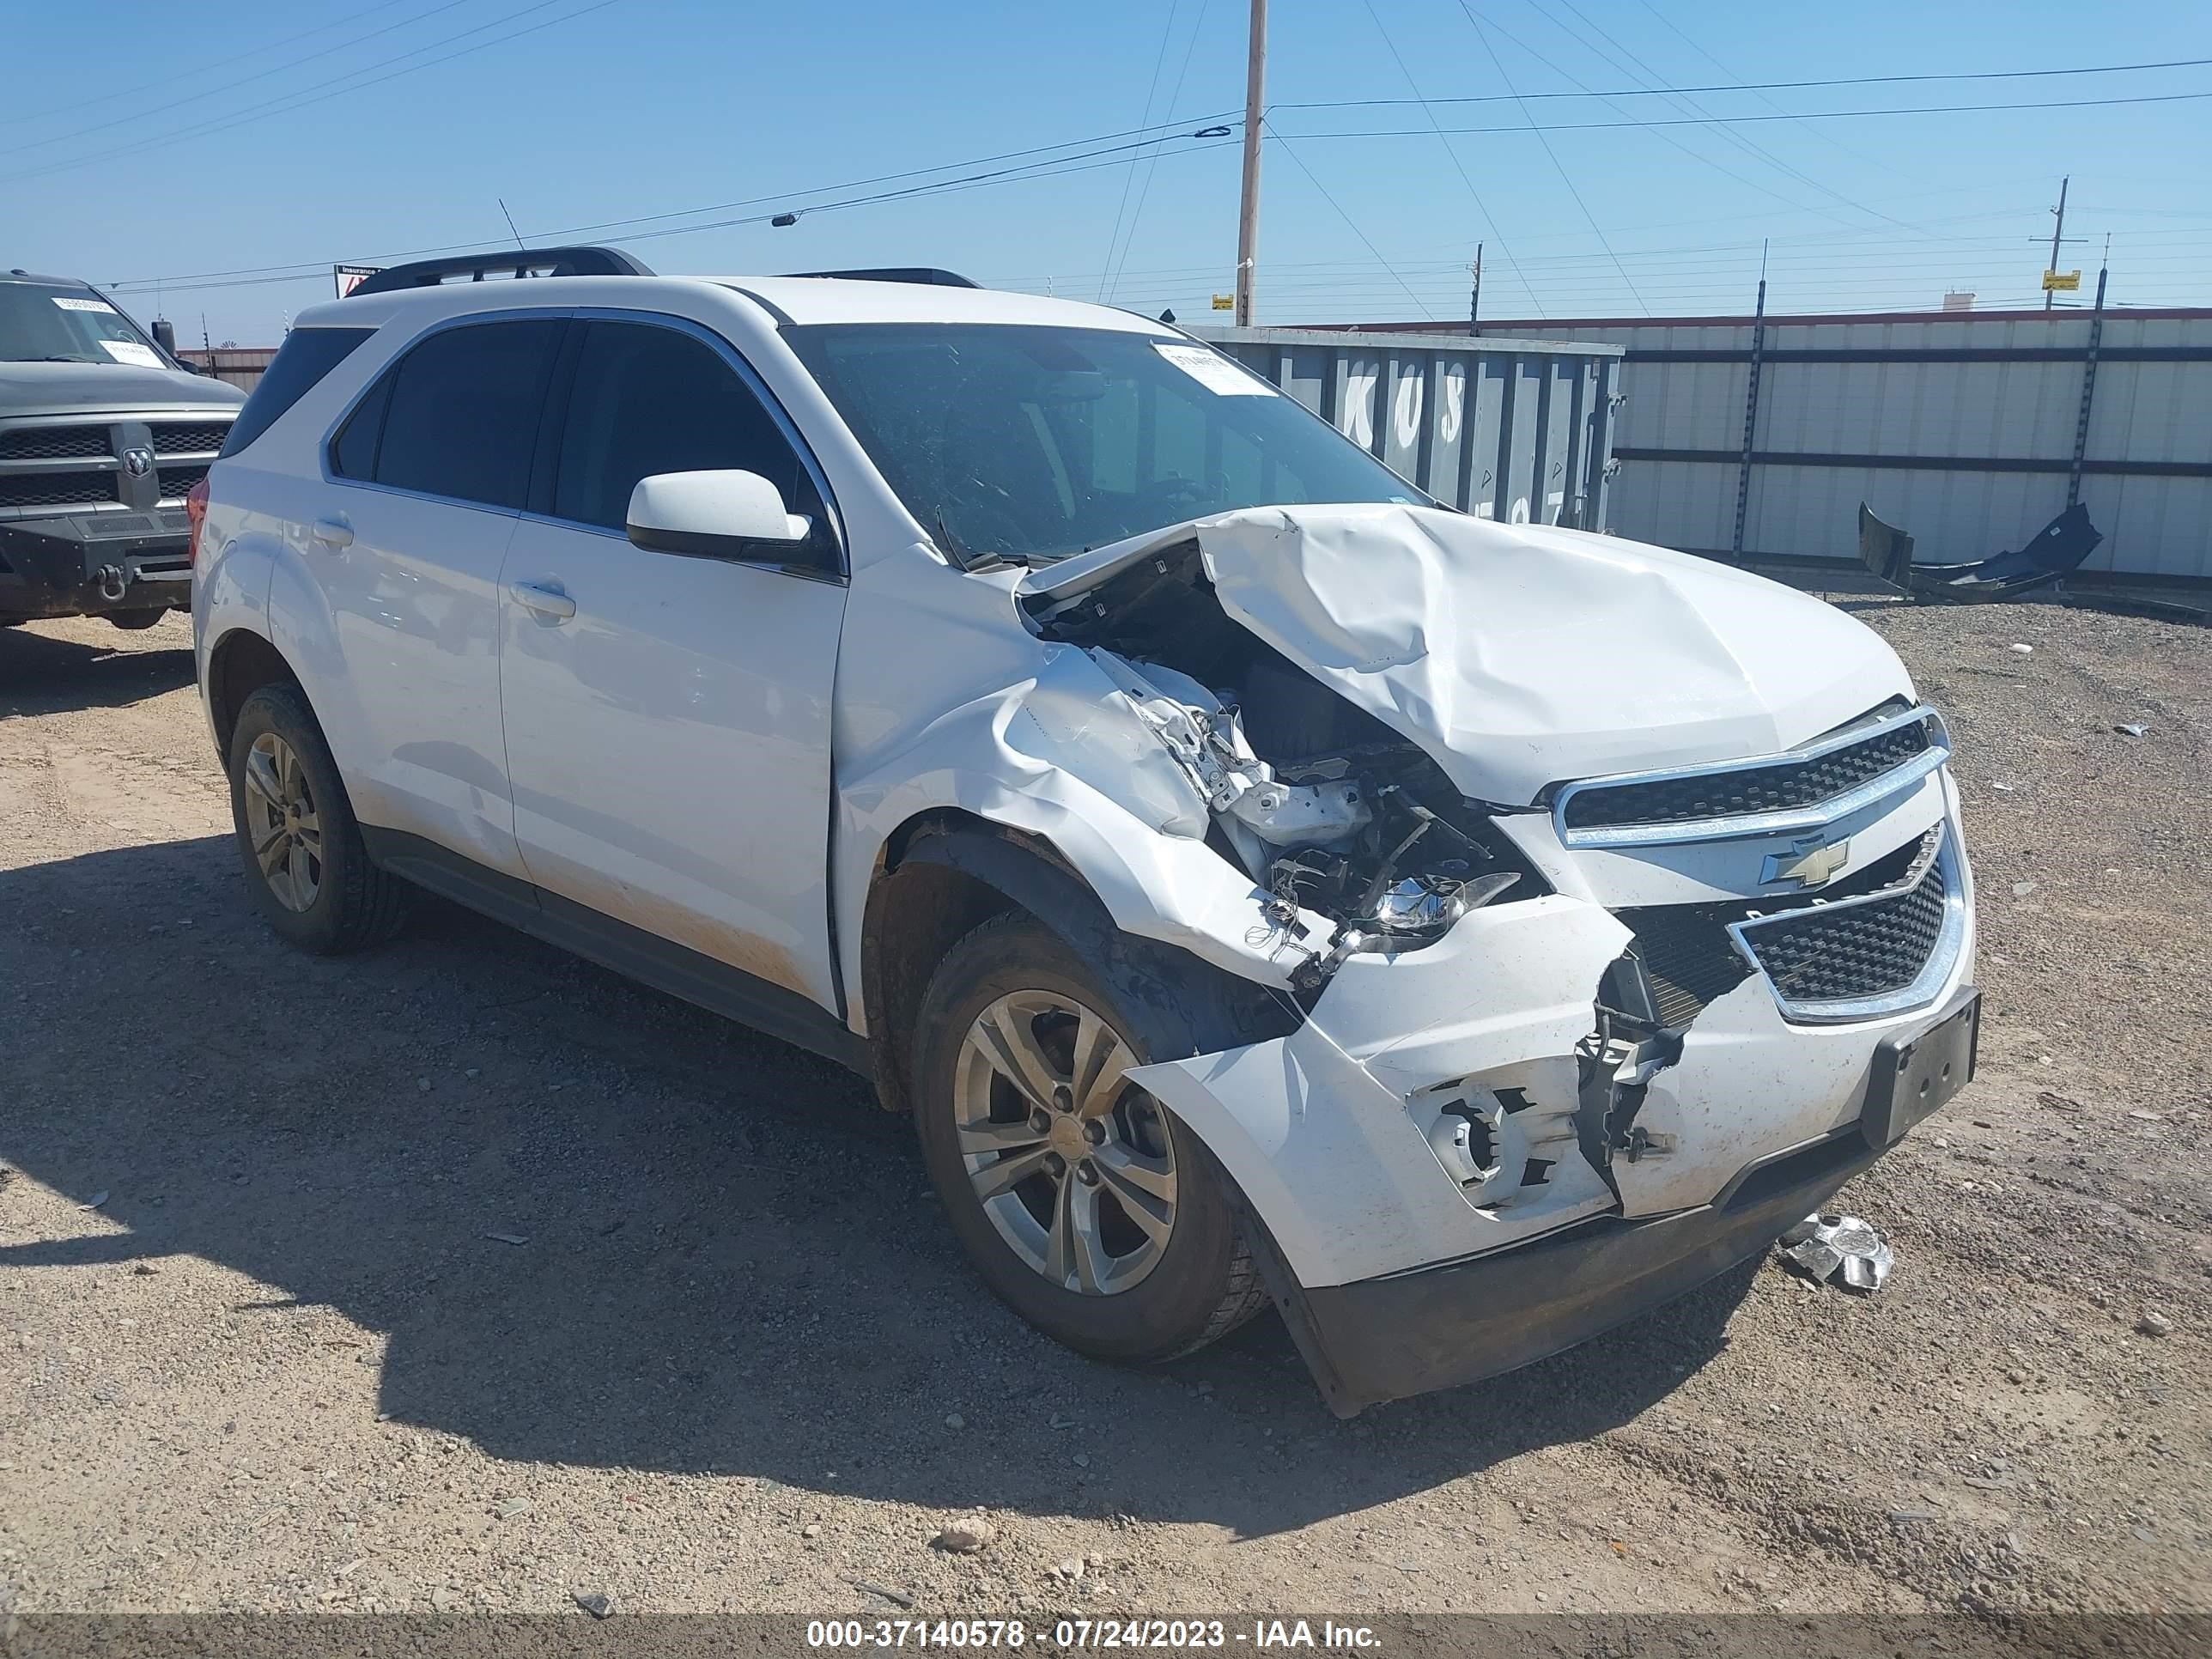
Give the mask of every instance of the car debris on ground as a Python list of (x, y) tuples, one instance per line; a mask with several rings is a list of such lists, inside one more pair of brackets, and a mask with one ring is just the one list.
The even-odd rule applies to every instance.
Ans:
[(1791, 1227), (1777, 1243), (1781, 1259), (1817, 1284), (1838, 1281), (1849, 1288), (1869, 1293), (1880, 1289), (1887, 1280), (1893, 1267), (1893, 1253), (1889, 1244), (1870, 1224), (1856, 1216), (1812, 1216)]

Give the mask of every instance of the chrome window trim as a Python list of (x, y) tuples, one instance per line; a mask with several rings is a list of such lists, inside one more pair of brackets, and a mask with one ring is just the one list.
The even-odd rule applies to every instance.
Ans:
[(1766, 925), (1802, 919), (1812, 910), (1835, 912), (1889, 900), (1916, 885), (1928, 874), (1924, 860), (1898, 882), (1875, 892), (1808, 907), (1798, 907), (1729, 924), (1728, 931), (1736, 950), (1765, 985), (1786, 1021), (1795, 1024), (1833, 1024), (1862, 1021), (1907, 1012), (1930, 1004), (1940, 996), (1958, 964), (1967, 932), (1967, 910), (1962, 860), (1955, 825), (1948, 818), (1942, 823), (1933, 860), (1943, 884), (1944, 915), (1938, 937), (1929, 959), (1911, 985), (1897, 990), (1866, 998), (1794, 1000), (1784, 995), (1761, 963), (1747, 935)]
[[(1909, 788), (1949, 762), (1952, 751), (1947, 726), (1932, 706), (1922, 703), (1906, 713), (1875, 723), (1848, 726), (1802, 747), (1782, 753), (1721, 763), (1578, 780), (1559, 789), (1553, 804), (1553, 825), (1561, 844), (1571, 848), (1603, 848), (1670, 844), (1818, 830)], [(1569, 828), (1565, 814), (1568, 802), (1585, 791), (1714, 776), (1808, 762), (1923, 720), (1929, 725), (1929, 748), (1825, 803), (1773, 811), (1668, 823)]]

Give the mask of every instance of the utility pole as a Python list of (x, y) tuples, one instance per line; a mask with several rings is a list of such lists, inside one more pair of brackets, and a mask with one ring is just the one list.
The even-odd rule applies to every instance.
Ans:
[[(2057, 272), (2062, 243), (2066, 240), (2063, 235), (2068, 191), (2070, 179), (2070, 175), (2062, 178), (2062, 187), (2057, 204), (2051, 210), (2055, 220), (2046, 271)], [(2054, 291), (2046, 287), (2045, 290), (2045, 308), (2047, 312), (2054, 307)]]
[(1264, 108), (1267, 0), (1250, 0), (1246, 110), (1243, 142), (1243, 163), (1234, 316), (1237, 327), (1253, 326), (1258, 229), (1261, 127)]
[(1469, 333), (1471, 337), (1479, 335), (1480, 295), (1483, 249), (1484, 245), (1479, 240), (1475, 258), (1471, 267), (1472, 283), (1470, 298), (1469, 323)]

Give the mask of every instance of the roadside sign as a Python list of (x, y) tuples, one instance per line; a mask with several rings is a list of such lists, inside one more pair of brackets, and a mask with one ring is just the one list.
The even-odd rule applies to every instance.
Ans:
[(2045, 292), (2061, 291), (2074, 292), (2081, 289), (2081, 271), (2077, 269), (2068, 273), (2048, 270), (2042, 275), (2042, 287)]
[(339, 264), (332, 266), (337, 298), (347, 297), (360, 282), (380, 270), (380, 267)]
[(1216, 294), (1212, 296), (1212, 308), (1216, 311), (1233, 311), (1235, 303), (1233, 295)]

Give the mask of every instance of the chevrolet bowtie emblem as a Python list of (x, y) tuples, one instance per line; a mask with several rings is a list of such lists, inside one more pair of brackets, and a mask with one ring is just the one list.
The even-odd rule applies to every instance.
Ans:
[(1762, 885), (1792, 880), (1806, 889), (1824, 885), (1848, 866), (1850, 848), (1848, 839), (1823, 845), (1817, 837), (1808, 837), (1794, 843), (1784, 851), (1765, 855), (1761, 878)]

